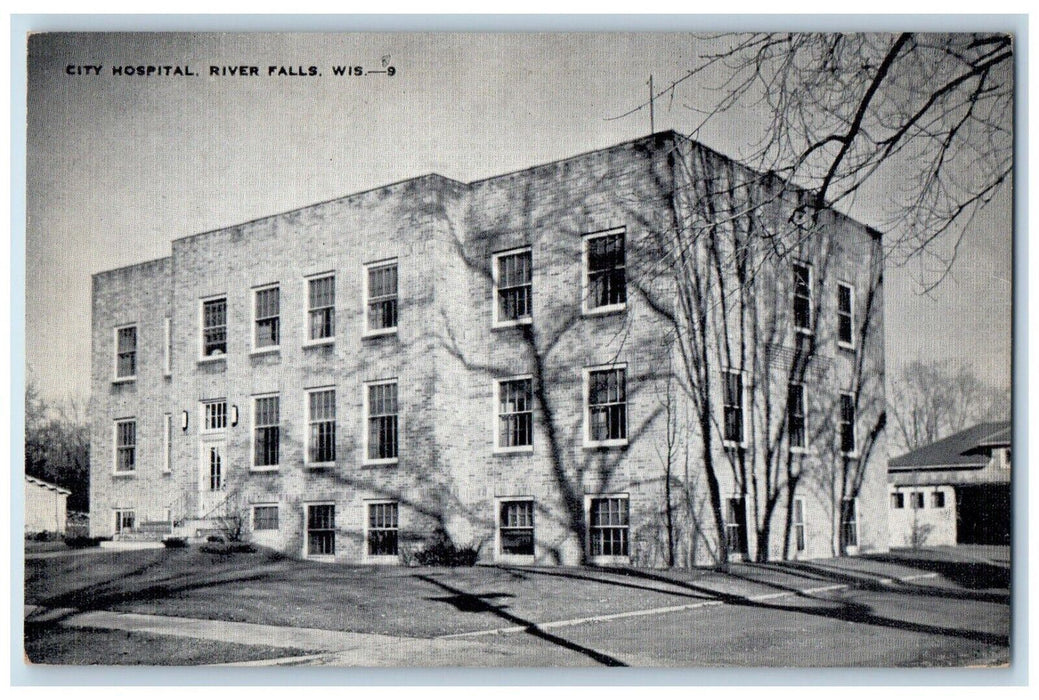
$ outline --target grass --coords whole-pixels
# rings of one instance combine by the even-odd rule
[[[51,624],[36,624],[26,623],[24,636],[26,657],[30,663],[58,665],[193,665],[240,662],[302,655],[308,653],[301,650],[228,643],[134,632],[80,628],[66,628]]]

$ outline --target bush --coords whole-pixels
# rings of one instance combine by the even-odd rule
[[[184,548],[188,547],[188,540],[184,537],[169,537],[163,540],[163,545],[167,548]]]
[[[237,553],[254,553],[258,550],[251,544],[246,542],[220,543],[212,543],[208,542],[199,546],[199,551],[206,553],[213,554],[225,555]]]
[[[209,543],[223,543],[227,540],[221,535],[210,535],[205,539]]]
[[[40,531],[27,535],[27,539],[38,542],[48,542],[57,541],[61,537],[58,533],[50,531]]]
[[[471,545],[459,547],[454,544],[445,532],[438,531],[428,545],[422,549],[414,553],[414,560],[418,565],[429,566],[447,566],[451,567],[468,566],[474,566],[478,559],[480,547]]]
[[[81,536],[66,537],[64,541],[67,547],[76,549],[85,548],[98,547],[101,541],[105,540],[108,538]]]

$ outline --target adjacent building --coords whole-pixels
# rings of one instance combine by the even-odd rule
[[[978,424],[891,460],[889,464],[891,547],[932,545],[979,544],[1009,544],[1011,531],[1011,422],[1003,421]]]
[[[669,132],[469,184],[432,174],[172,242],[171,256],[93,276],[91,534],[125,536],[167,523],[169,531],[198,535],[227,513],[244,514],[252,540],[307,559],[400,563],[438,531],[479,547],[484,561],[548,564],[582,562],[661,565],[670,551],[683,563],[707,562],[722,546],[737,557],[815,557],[886,548],[888,540],[882,432],[883,366],[880,236],[832,210],[819,214],[818,235],[788,242],[791,254],[771,257],[793,213],[786,193],[764,210],[777,230],[738,229],[765,253],[753,260],[742,243],[729,262],[705,257],[701,268],[726,283],[752,262],[759,276],[744,282],[743,306],[703,302],[703,383],[690,384],[689,349],[676,340],[687,281],[675,273],[679,250],[664,231],[704,253],[719,239],[686,222],[703,220],[699,171],[755,175],[683,136]],[[726,532],[711,524],[711,493],[702,464],[710,456]],[[733,361],[731,344],[746,349]]]
[[[25,475],[25,533],[32,533],[46,532],[64,534],[66,530],[67,510],[67,499],[71,491],[38,478]]]

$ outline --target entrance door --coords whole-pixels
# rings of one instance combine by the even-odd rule
[[[200,508],[199,517],[205,517],[224,501],[227,476],[226,453],[226,444],[222,441],[203,441],[201,448],[201,457],[199,487],[200,495],[199,502]]]

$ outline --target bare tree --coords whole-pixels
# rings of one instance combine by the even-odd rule
[[[938,262],[941,274],[925,281],[932,288],[947,274],[961,239],[973,220],[1012,181],[1013,37],[1004,34],[756,33],[708,35],[700,59],[685,75],[666,86],[654,97],[672,96],[685,81],[698,82],[697,122],[691,132],[694,138],[716,118],[763,117],[762,137],[739,159],[756,170],[771,173],[812,193],[802,204],[799,214],[810,218],[830,207],[847,209],[866,186],[883,180],[891,200],[882,227],[890,250],[902,261],[927,258]]]
[[[966,363],[917,360],[906,365],[892,383],[890,402],[895,428],[893,436],[897,447],[905,451],[916,449],[980,422],[1009,419],[1010,405],[1008,393],[982,381]]]
[[[70,489],[72,493],[69,499],[69,509],[87,511],[89,504],[89,429],[82,404],[78,401],[50,402],[42,398],[30,372],[26,385],[25,396],[25,473]]]

